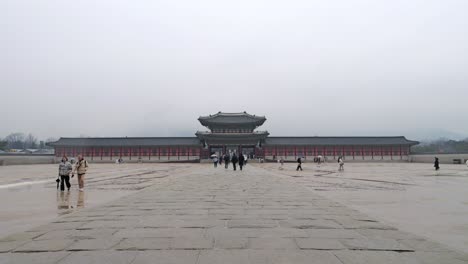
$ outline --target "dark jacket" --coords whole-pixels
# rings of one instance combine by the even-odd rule
[[[237,155],[233,155],[231,159],[232,164],[233,163],[237,163],[239,159],[238,159]]]
[[[239,165],[243,165],[245,160],[244,156],[242,155],[240,155],[239,158]]]
[[[224,155],[224,161],[227,163],[229,163],[230,160],[229,155]]]

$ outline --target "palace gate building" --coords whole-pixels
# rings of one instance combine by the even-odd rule
[[[209,130],[195,132],[195,137],[118,137],[106,138],[102,137],[84,138],[61,138],[57,141],[48,144],[54,147],[57,160],[64,155],[73,157],[79,154],[84,155],[88,160],[98,162],[110,162],[121,157],[125,162],[197,162],[209,158],[214,154],[220,155],[224,154],[241,153],[253,158],[263,158],[267,161],[271,161],[281,158],[288,160],[295,160],[299,157],[303,157],[308,161],[320,155],[331,161],[343,155],[346,160],[383,160],[408,161],[411,147],[419,142],[408,140],[404,136],[386,137],[271,137],[267,131],[258,131],[257,128],[263,125],[266,120],[264,116],[251,115],[245,112],[237,113],[227,113],[219,112],[213,115],[199,117],[199,122]]]

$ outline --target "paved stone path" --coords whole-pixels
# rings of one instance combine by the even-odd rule
[[[134,264],[149,263],[190,263],[197,264],[220,263],[289,263],[351,264],[358,263],[432,263],[437,264],[468,263],[468,257],[450,250],[441,245],[395,229],[358,212],[327,199],[302,186],[293,178],[262,169],[258,166],[248,165],[244,171],[226,171],[222,168],[213,169],[207,165],[197,165],[188,172],[176,174],[165,178],[157,184],[108,204],[90,209],[85,209],[57,219],[52,223],[0,239],[0,263],[130,263]]]

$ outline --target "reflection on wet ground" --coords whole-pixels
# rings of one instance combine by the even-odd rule
[[[0,237],[26,230],[55,219],[59,215],[68,214],[85,207],[93,207],[119,198],[152,185],[176,171],[187,169],[190,165],[162,164],[158,165],[152,164],[92,164],[86,179],[84,192],[79,192],[77,188],[77,177],[71,178],[72,190],[62,192],[56,188],[57,165],[0,166],[0,200],[6,202],[0,203]]]
[[[463,165],[443,165],[439,173],[434,172],[431,164],[395,163],[346,163],[344,172],[338,172],[338,163],[329,163],[319,166],[309,163],[303,164],[304,172],[295,172],[295,164],[285,164],[283,169],[279,170],[277,164],[251,164],[263,168],[272,173],[281,175],[293,182],[298,183],[321,195],[351,207],[392,226],[408,232],[427,237],[468,253],[468,168]],[[85,192],[78,192],[76,178],[71,179],[72,187],[69,193],[57,191],[55,182],[57,171],[57,165],[33,165],[0,167],[0,211],[0,237],[13,233],[27,230],[51,221],[60,215],[73,213],[81,208],[87,208],[106,203],[156,184],[176,179],[186,171],[197,171],[211,164],[92,164],[85,185]],[[218,169],[217,173],[225,173],[225,169]],[[250,163],[245,169],[249,170]]]
[[[356,209],[383,222],[405,231],[429,238],[463,251],[468,252],[468,188],[468,167],[464,165],[448,165],[444,164],[439,172],[435,172],[431,164],[403,163],[346,163],[344,172],[338,172],[338,164],[334,162],[319,166],[309,163],[303,164],[304,172],[296,172],[294,164],[286,164],[283,170],[278,170],[278,164],[265,164],[264,168],[294,180],[326,197]]]
[[[76,208],[84,208],[84,202],[85,192],[78,192],[76,196],[77,197],[72,197],[71,192],[68,191],[64,192],[59,192],[58,190],[57,195],[57,209],[62,210],[72,210]],[[62,214],[64,214],[67,212],[65,211],[66,212]]]

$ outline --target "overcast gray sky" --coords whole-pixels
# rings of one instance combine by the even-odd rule
[[[243,0],[232,1],[212,0],[146,1],[90,0],[70,1],[0,0],[0,66],[1,112],[0,138],[17,131],[32,132],[40,138],[66,136],[192,136],[197,129],[203,129],[196,118],[220,111],[233,112],[244,111],[268,117],[264,126],[273,136],[292,135],[329,136],[352,135],[404,135],[416,139],[441,136],[468,137],[468,0],[361,0],[305,1]]]

